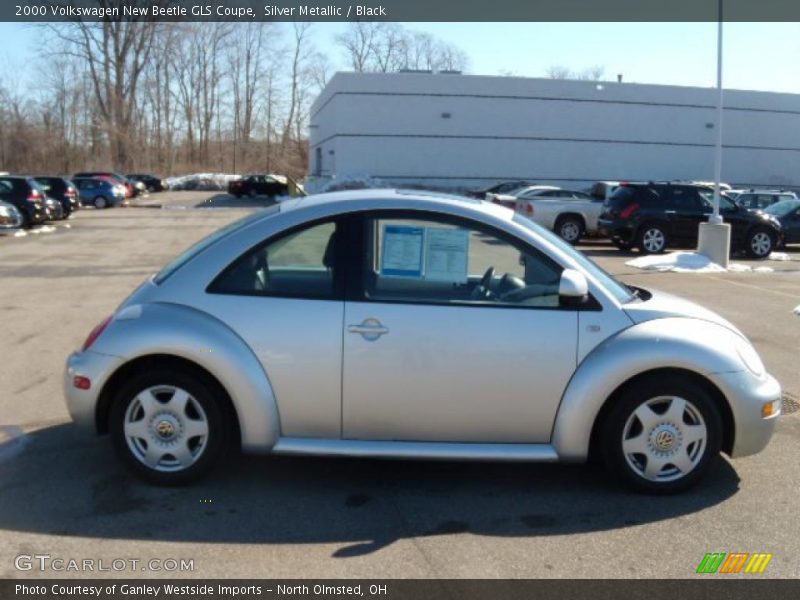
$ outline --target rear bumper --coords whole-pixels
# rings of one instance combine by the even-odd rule
[[[600,237],[608,238],[614,240],[628,243],[633,241],[634,231],[631,225],[627,221],[615,219],[604,219],[600,218],[597,223],[597,232]]]
[[[722,373],[709,375],[709,379],[719,388],[728,400],[733,415],[735,434],[731,457],[738,458],[758,453],[766,447],[772,437],[780,412],[780,404],[782,395],[780,383],[767,373],[760,378],[746,371],[733,373]],[[766,418],[762,416],[762,409],[765,404],[777,402],[779,408],[775,413]]]

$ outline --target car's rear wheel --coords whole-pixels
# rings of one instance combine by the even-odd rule
[[[641,227],[638,237],[638,246],[641,251],[648,254],[655,254],[663,252],[666,248],[668,243],[668,237],[666,232],[662,226],[658,224],[647,224]]]
[[[582,220],[580,218],[572,216],[565,216],[559,218],[555,226],[556,233],[565,241],[571,244],[577,244],[580,240],[584,232],[584,228]]]
[[[172,370],[155,370],[138,374],[119,390],[111,405],[109,429],[115,449],[127,466],[144,479],[160,485],[176,485],[188,483],[202,476],[220,460],[229,442],[229,428],[225,412],[220,405],[218,386],[199,374]]]
[[[100,209],[106,208],[108,206],[108,202],[104,196],[97,196],[94,201],[94,204],[95,208]]]
[[[746,251],[748,255],[754,258],[763,259],[768,257],[773,250],[776,244],[776,238],[772,233],[764,229],[755,229],[748,234],[746,244]]]
[[[626,389],[607,415],[602,425],[602,449],[607,468],[627,485],[640,492],[655,493],[672,493],[684,490],[698,482],[719,455],[722,442],[722,421],[716,405],[704,388],[692,381],[671,377],[656,377],[638,381]]]

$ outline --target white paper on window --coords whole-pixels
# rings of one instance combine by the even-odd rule
[[[462,229],[427,227],[425,233],[425,269],[424,276],[426,280],[460,283],[466,283],[468,279],[468,265],[469,231]]]

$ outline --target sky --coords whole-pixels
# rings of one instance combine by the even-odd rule
[[[469,73],[485,75],[511,74],[521,76],[544,77],[551,66],[562,66],[577,72],[596,65],[604,67],[605,79],[615,80],[619,73],[626,82],[712,87],[716,85],[717,23],[408,23],[406,28],[427,31],[462,48],[471,59]],[[724,88],[800,93],[800,23],[726,23],[724,27],[723,84]],[[30,69],[26,68],[37,55],[37,47],[41,34],[33,25],[0,22],[0,82],[24,85]],[[313,29],[316,48],[329,55],[336,68],[347,68],[343,56],[334,43],[335,36],[346,28],[346,23],[316,23]]]

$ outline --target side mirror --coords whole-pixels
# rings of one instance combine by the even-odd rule
[[[559,285],[559,295],[562,299],[579,300],[585,299],[588,295],[588,283],[586,277],[580,272],[576,270],[567,268],[562,272]]]

